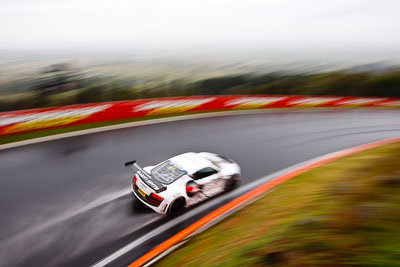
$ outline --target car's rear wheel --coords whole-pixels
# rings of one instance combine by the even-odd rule
[[[183,213],[183,212],[185,208],[186,202],[184,198],[179,198],[175,200],[174,201],[170,206],[167,213],[171,216],[175,216],[180,214]]]
[[[226,181],[225,187],[225,191],[231,191],[235,189],[238,185],[240,179],[240,175],[239,174],[235,174],[231,176],[229,180],[228,178]]]

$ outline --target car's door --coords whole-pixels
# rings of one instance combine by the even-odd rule
[[[207,167],[198,171],[192,175],[192,178],[199,184],[204,185],[213,181],[219,177],[218,170],[217,170],[211,167]]]

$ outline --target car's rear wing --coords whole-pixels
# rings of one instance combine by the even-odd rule
[[[136,160],[131,161],[125,162],[125,167],[129,167],[130,168],[134,171],[139,170],[141,172],[145,175],[146,175],[146,174],[150,176],[150,174],[148,173],[136,163]],[[136,167],[136,170],[135,169]]]
[[[140,166],[136,163],[136,160],[131,161],[125,162],[125,167],[128,167],[138,174],[142,181],[151,188],[157,193],[159,193],[166,190],[168,188],[165,186],[160,182],[156,179],[153,178],[151,174],[147,172]]]

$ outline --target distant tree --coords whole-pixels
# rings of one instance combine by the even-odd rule
[[[106,89],[104,86],[98,85],[97,86],[89,87],[90,88],[81,89],[79,93],[77,94],[76,99],[77,103],[89,103],[100,102],[108,100],[110,100],[109,98],[104,95],[106,95],[105,93]]]
[[[400,97],[400,71],[396,72],[381,75],[373,77],[369,82],[366,88],[368,95],[379,96],[381,96]]]
[[[196,93],[203,95],[216,95],[221,94],[224,90],[237,86],[242,85],[247,83],[248,79],[249,78],[245,75],[239,75],[235,76],[228,76],[208,79],[200,81],[196,83]]]
[[[295,91],[302,94],[319,95],[341,95],[345,96],[360,95],[360,96],[365,95],[365,86],[369,78],[368,74],[348,74],[336,72],[321,74],[312,76],[298,86]]]
[[[62,92],[80,87],[82,78],[81,79],[80,75],[67,64],[56,64],[48,67],[43,70],[38,76],[34,82],[33,90],[41,94],[41,95],[45,95]]]
[[[170,96],[182,96],[186,95],[185,84],[189,83],[186,80],[182,79],[175,79],[171,81],[170,81],[168,85],[168,91]]]
[[[234,75],[211,78],[193,82],[182,79],[169,80],[164,77],[158,79],[138,80],[132,77],[123,77],[115,76],[83,78],[78,72],[66,64],[57,64],[48,67],[41,72],[36,79],[22,79],[18,83],[5,85],[6,89],[17,87],[24,91],[29,86],[34,89],[36,93],[31,93],[18,98],[0,99],[0,111],[23,109],[81,103],[90,103],[108,101],[175,96],[206,95],[237,94],[277,94],[300,95],[332,95],[355,96],[400,97],[400,70],[382,73],[362,72],[331,72],[315,74],[298,74],[270,73],[262,75]],[[77,89],[71,92],[64,92],[71,89]]]
[[[248,79],[250,84],[254,86],[263,85],[276,81],[282,79],[283,76],[285,76],[278,73],[267,73],[269,74],[260,75],[252,77]]]

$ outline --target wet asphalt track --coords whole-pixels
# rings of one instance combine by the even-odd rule
[[[331,152],[384,138],[400,136],[400,110],[338,110],[334,111],[310,112],[306,111],[298,112],[285,111],[248,115],[240,115],[180,121],[143,126],[57,140],[0,151],[0,266],[86,266],[94,263],[126,244],[171,219],[143,210],[133,209],[129,188],[132,173],[122,165],[126,160],[136,159],[142,166],[154,164],[177,154],[189,151],[211,151],[233,158],[241,165],[244,184],[294,164]],[[118,265],[127,263],[174,232],[170,231],[165,235],[122,259],[111,264]]]

